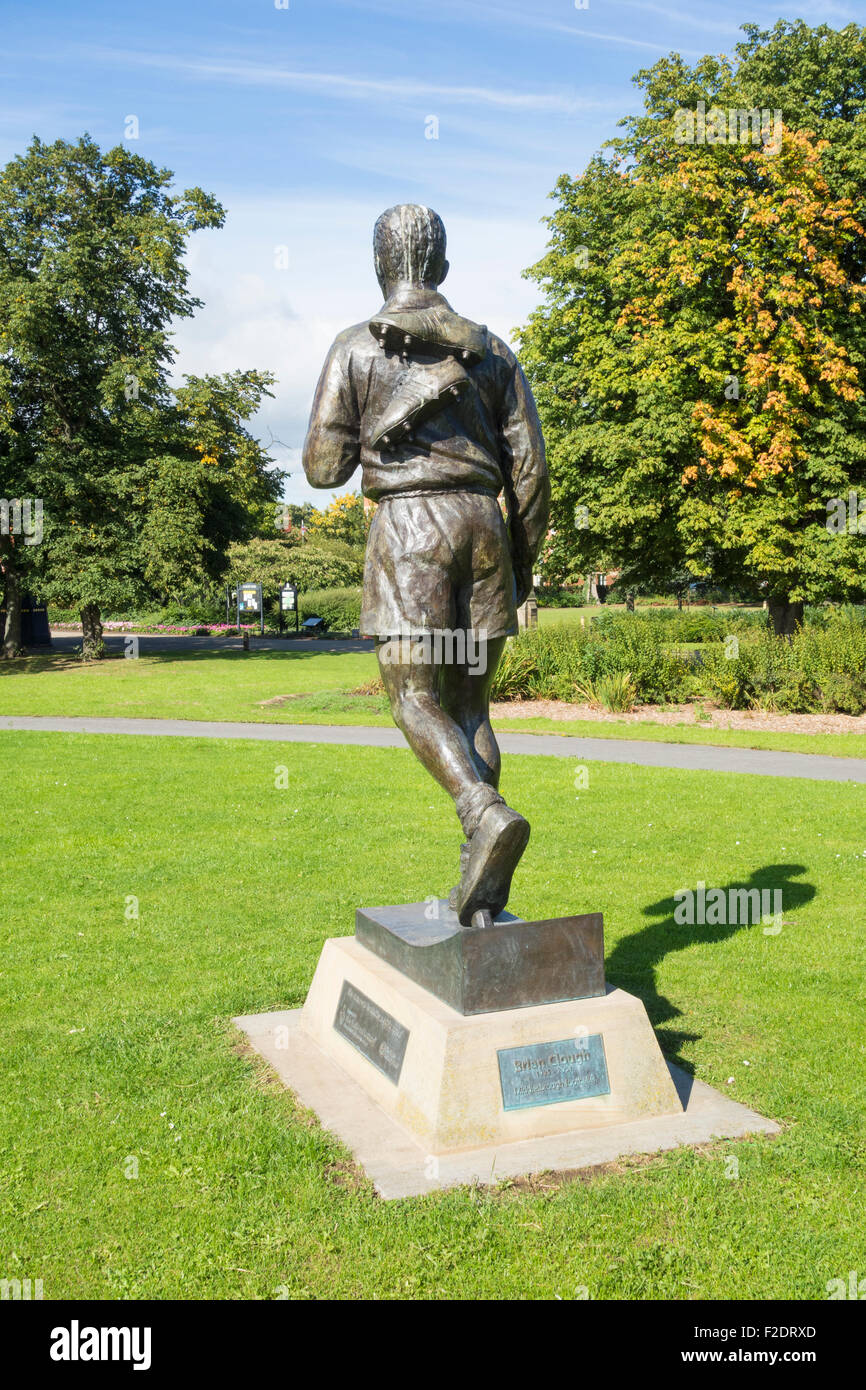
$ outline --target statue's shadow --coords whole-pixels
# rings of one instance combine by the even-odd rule
[[[608,982],[641,997],[667,1058],[689,1072],[693,1071],[692,1065],[680,1055],[683,1044],[697,1040],[701,1035],[663,1025],[681,1016],[681,1010],[657,990],[657,966],[670,953],[697,944],[706,945],[722,941],[741,931],[763,932],[762,922],[752,925],[736,922],[723,925],[679,924],[674,918],[675,898],[671,895],[642,908],[643,915],[652,920],[639,931],[622,938],[607,957],[606,970]],[[817,891],[811,883],[796,880],[808,871],[800,864],[770,864],[754,871],[749,878],[726,884],[708,884],[707,888],[722,888],[727,902],[729,889],[769,890],[771,902],[773,890],[780,890],[784,914],[792,912],[812,899]]]

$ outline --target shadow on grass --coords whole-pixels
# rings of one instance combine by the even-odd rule
[[[141,638],[140,659],[153,664],[196,663],[219,661],[247,662],[296,661],[310,659],[325,654],[335,656],[350,656],[374,651],[371,646],[345,646],[336,638],[337,645],[326,640],[299,650],[287,643],[285,648],[245,651],[238,648],[175,650],[166,648],[148,649],[145,638]],[[85,663],[69,649],[30,655],[0,661],[0,675],[29,674],[70,670],[97,670],[105,664],[113,664],[126,658],[123,650],[109,649],[100,661]]]
[[[640,930],[619,940],[607,959],[606,968],[609,982],[639,996],[645,1005],[666,1057],[688,1072],[693,1072],[693,1064],[679,1056],[683,1045],[697,1040],[701,1035],[661,1026],[681,1016],[681,1011],[657,989],[657,967],[668,954],[694,945],[720,942],[743,930],[763,932],[761,921],[754,924],[736,922],[717,925],[678,924],[673,916],[677,903],[672,895],[643,907],[643,915],[653,920]],[[800,864],[770,864],[754,871],[749,879],[721,885],[707,885],[707,893],[712,888],[721,887],[727,904],[730,889],[769,890],[771,903],[773,890],[780,890],[783,912],[792,912],[814,898],[817,889],[810,883],[796,880],[808,871]]]
[[[30,654],[0,661],[0,677],[7,675],[35,674],[48,671],[52,672],[76,669],[83,669],[84,663],[70,651],[48,652],[42,654]],[[122,660],[122,653],[112,653],[106,660],[115,661],[119,656]]]

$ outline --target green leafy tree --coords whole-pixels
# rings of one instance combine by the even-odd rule
[[[344,541],[349,544],[364,545],[366,538],[366,523],[363,497],[356,493],[347,493],[333,498],[331,503],[323,510],[313,510],[310,525],[311,539],[321,538]]]
[[[163,602],[180,601],[193,591],[208,592],[223,578],[229,564],[228,547],[255,534],[265,513],[274,514],[283,474],[269,468],[271,459],[245,426],[274,382],[272,374],[255,371],[237,372],[221,376],[187,377],[185,386],[176,391],[174,409],[161,415],[170,450],[148,460],[143,519],[140,534],[141,569],[146,582]]]
[[[44,502],[44,543],[26,556],[45,598],[81,608],[85,655],[101,650],[101,609],[137,600],[146,585],[140,561],[140,533],[154,441],[154,417],[170,407],[166,375],[172,359],[170,321],[192,315],[199,302],[187,292],[186,245],[193,230],[223,225],[223,209],[198,187],[177,196],[169,192],[172,174],[120,146],[103,153],[87,135],[75,143],[33,141],[28,150],[5,166],[0,177],[0,416],[3,433],[1,494],[10,484]]]
[[[291,581],[303,592],[327,588],[350,587],[360,583],[363,573],[363,549],[337,541],[318,541],[297,545],[282,539],[270,540],[255,538],[248,542],[231,545],[229,552],[230,563],[227,578],[233,584],[261,581],[265,598],[275,599],[282,584]]]
[[[523,354],[538,400],[550,451],[557,547],[583,569],[594,568],[603,553],[634,583],[662,588],[672,573],[744,585],[767,598],[777,631],[790,631],[806,600],[861,597],[865,579],[860,536],[827,530],[828,503],[866,485],[866,414],[863,394],[866,151],[866,31],[852,25],[842,32],[781,22],[769,33],[750,26],[733,62],[706,56],[692,68],[673,54],[636,78],[646,95],[646,111],[578,177],[558,180],[548,253],[529,273],[543,286],[545,300],[522,333]],[[706,123],[710,139],[689,143],[683,112],[697,113],[699,103],[735,115],[736,126]],[[743,118],[756,108],[769,114],[764,141],[743,143]]]

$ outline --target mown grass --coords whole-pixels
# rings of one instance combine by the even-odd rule
[[[390,726],[392,721],[383,696],[350,694],[378,675],[373,652],[301,652],[271,651],[190,652],[142,656],[139,660],[112,659],[86,666],[64,656],[44,656],[0,664],[0,715],[137,717],[252,722]],[[502,730],[603,738],[630,739],[815,753],[845,757],[866,757],[866,734],[809,734],[744,730],[727,731],[686,724],[604,722],[588,720],[560,721],[543,718],[517,719],[501,716],[494,722]],[[284,694],[292,697],[281,705],[263,703]]]
[[[595,1174],[383,1203],[353,1169],[346,1153],[240,1047],[231,1016],[301,1004],[325,937],[351,933],[358,904],[417,900],[451,885],[460,835],[448,801],[407,751],[105,736],[3,733],[2,913],[3,1103],[0,1113],[0,1274],[44,1279],[44,1297],[273,1298],[570,1298],[584,1285],[592,1298],[825,1298],[827,1281],[866,1267],[863,985],[865,849],[863,787],[590,764],[588,789],[575,791],[574,764],[557,758],[509,757],[504,790],[533,822],[533,838],[515,881],[512,908],[534,916],[603,909],[610,980],[644,998],[666,1055],[785,1126],[782,1135],[630,1160]],[[783,888],[784,929],[675,927],[672,893],[698,883]],[[278,765],[288,767],[288,788],[275,786]]]
[[[262,702],[284,694],[303,694],[350,689],[372,679],[378,671],[374,652],[267,651],[191,651],[143,655],[135,660],[116,657],[86,665],[61,655],[32,657],[12,662],[0,662],[0,714],[91,715],[218,720],[260,720],[270,722],[285,720],[287,706],[262,708]]]

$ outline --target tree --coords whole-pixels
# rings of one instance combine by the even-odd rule
[[[170,321],[191,315],[200,302],[187,293],[186,244],[194,229],[222,226],[224,211],[212,197],[196,187],[176,196],[167,191],[173,175],[119,146],[103,153],[87,135],[75,143],[34,141],[26,153],[7,164],[0,177],[0,419],[4,440],[2,488],[6,496],[7,478],[26,481],[21,490],[43,501],[45,540],[29,557],[45,598],[81,607],[85,655],[100,654],[102,607],[139,598],[145,583],[140,564],[141,500],[148,486],[148,458],[153,452],[153,416],[168,408],[167,371],[172,359]]]
[[[366,524],[363,498],[358,493],[349,493],[333,497],[328,507],[323,510],[314,509],[310,521],[310,528],[311,539],[320,538],[344,541],[349,544],[364,545],[366,538]]]
[[[0,536],[0,597],[5,615],[0,633],[0,657],[9,658],[17,656],[21,648],[22,570],[20,550],[16,545],[16,537],[11,533]]]
[[[221,580],[229,566],[228,546],[249,539],[258,529],[264,512],[273,516],[283,474],[269,469],[270,458],[245,426],[275,381],[271,373],[240,371],[219,376],[186,377],[186,385],[176,391],[174,410],[162,416],[167,451],[147,461],[147,486],[142,495],[143,519],[140,531],[140,560],[143,577],[163,602],[181,599],[192,590],[207,591]]]
[[[579,568],[591,568],[602,551],[633,580],[658,583],[677,570],[720,583],[746,583],[768,599],[776,631],[791,630],[806,599],[861,597],[866,577],[857,535],[830,533],[826,523],[829,503],[866,483],[863,281],[866,270],[866,239],[861,218],[866,192],[864,72],[866,30],[809,30],[800,22],[763,33],[750,26],[736,65],[706,57],[691,69],[675,54],[636,78],[646,92],[646,112],[576,179],[560,178],[547,256],[528,273],[544,286],[545,300],[522,333],[523,352],[550,445],[556,534]],[[825,55],[830,73],[848,66],[841,112],[817,77]],[[689,142],[688,112],[694,137],[700,101],[706,139]],[[756,145],[754,107],[768,111]]]
[[[231,583],[262,582],[265,599],[276,598],[282,584],[292,580],[302,592],[323,588],[354,586],[360,583],[363,573],[363,550],[337,541],[308,542],[300,547],[282,539],[268,540],[256,538],[248,542],[231,545],[229,553],[230,563],[228,578]]]
[[[0,624],[0,657],[10,658],[18,655],[21,648],[22,591],[25,587],[32,557],[30,546],[41,542],[43,531],[41,500],[26,495],[29,481],[26,468],[26,451],[13,448],[17,437],[26,441],[33,414],[24,407],[16,390],[22,377],[14,362],[4,361],[0,354],[0,491],[3,495],[0,499],[0,596],[6,616]],[[38,506],[40,519],[38,528],[32,524],[34,509]]]

